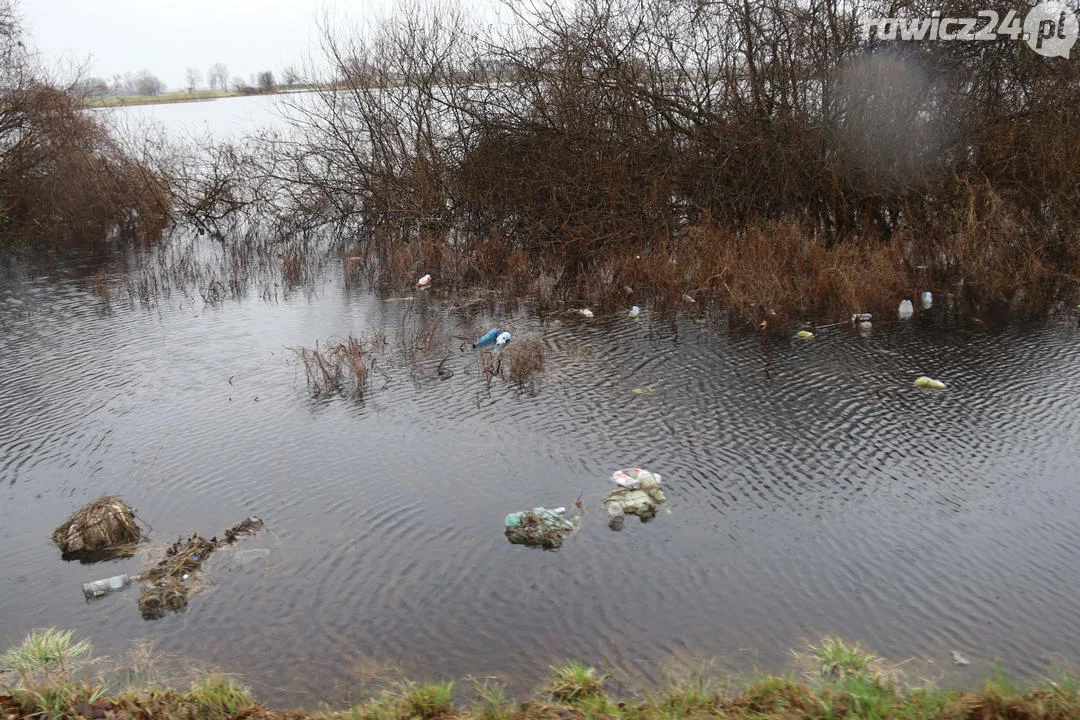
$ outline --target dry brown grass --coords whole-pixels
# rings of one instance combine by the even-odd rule
[[[315,395],[323,395],[341,391],[350,391],[362,397],[368,384],[370,374],[374,367],[374,360],[371,356],[369,341],[349,335],[345,340],[335,343],[328,343],[321,350],[317,343],[315,348],[294,348],[293,351],[303,365],[309,386]]]

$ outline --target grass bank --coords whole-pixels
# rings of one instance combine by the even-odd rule
[[[975,690],[960,691],[907,682],[899,668],[840,638],[829,638],[794,655],[798,669],[787,675],[760,675],[735,689],[729,679],[703,670],[672,680],[639,698],[618,698],[608,692],[609,674],[576,662],[551,667],[547,681],[526,701],[513,701],[502,686],[487,679],[465,683],[398,681],[394,686],[345,709],[277,710],[262,706],[247,689],[231,677],[218,673],[203,674],[183,690],[152,681],[152,672],[138,685],[112,686],[91,681],[91,647],[88,640],[75,642],[70,632],[53,629],[33,632],[22,644],[0,656],[0,667],[9,681],[0,687],[0,718],[193,718],[296,719],[311,718],[369,720],[676,720],[683,718],[723,718],[731,720],[843,720],[854,718],[873,720],[1053,720],[1080,717],[1080,683],[1067,674],[1023,688],[999,677],[986,681]]]
[[[137,105],[162,104],[201,101],[240,96],[242,94],[235,90],[199,90],[191,92],[185,91],[167,92],[154,95],[137,95],[94,97],[83,98],[83,105],[90,108],[101,107],[119,107]]]

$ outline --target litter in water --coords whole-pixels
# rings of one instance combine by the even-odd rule
[[[629,312],[629,318],[637,318],[640,314],[641,310],[638,306],[632,306]]]
[[[510,333],[504,331],[498,335],[495,341],[495,344],[500,347],[505,345],[510,342],[512,337]]]
[[[609,526],[614,530],[622,529],[625,515],[637,515],[643,522],[655,516],[658,505],[666,502],[667,497],[661,487],[661,475],[639,468],[629,468],[614,472],[610,480],[620,486],[608,493],[603,502],[610,519]]]
[[[577,520],[569,516],[565,507],[550,508],[538,507],[533,509],[508,514],[504,521],[504,533],[511,543],[547,549],[555,549],[561,546],[567,536],[577,528]]]
[[[924,388],[943,390],[947,387],[945,383],[935,379],[925,376],[920,376],[914,381],[914,385]]]
[[[696,303],[695,299],[693,297],[688,294],[684,294],[682,297],[683,300],[689,303]]]
[[[958,652],[954,650],[951,653],[951,657],[954,664],[960,666],[965,666],[970,664],[970,661]]]
[[[803,330],[796,333],[796,337],[802,339],[811,339],[815,337],[814,332]]]
[[[921,304],[924,309],[930,309],[933,304],[933,296],[931,291],[925,291],[920,294],[920,300]]]
[[[250,563],[260,559],[264,559],[270,556],[271,552],[269,549],[261,548],[253,548],[255,549],[239,550],[234,554],[233,559],[235,562],[242,565]]]
[[[587,308],[583,308],[576,311],[584,317],[589,318],[595,317],[593,311]]]
[[[430,285],[432,279],[430,274],[426,274],[417,280],[416,284],[417,288],[424,288]]]
[[[499,330],[497,327],[491,329],[477,340],[473,345],[473,347],[483,347],[488,346],[494,343],[499,334]]]
[[[900,303],[898,310],[898,315],[900,319],[908,319],[912,317],[914,310],[912,302],[908,299],[903,299]]]
[[[128,575],[124,574],[88,583],[83,583],[83,592],[85,597],[88,601],[123,589],[129,586],[131,580]]]
[[[634,388],[633,391],[636,394],[650,394],[654,392],[654,387],[650,385],[647,386]]]

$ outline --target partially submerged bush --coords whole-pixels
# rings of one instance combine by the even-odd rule
[[[113,238],[149,242],[160,236],[169,219],[170,200],[166,180],[146,163],[134,158],[117,143],[97,115],[84,111],[76,95],[47,83],[26,51],[12,0],[0,0],[0,245],[49,240],[101,244]]]

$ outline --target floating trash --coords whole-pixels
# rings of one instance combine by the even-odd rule
[[[970,661],[958,652],[954,650],[951,653],[951,657],[954,664],[960,666],[965,666],[970,664]]]
[[[864,322],[868,323],[872,321],[872,313],[854,313],[851,317],[851,321],[853,325],[856,325]]]
[[[589,318],[595,317],[593,311],[587,308],[577,309],[577,313],[584,317]]]
[[[512,337],[510,333],[505,331],[496,336],[495,344],[500,347],[505,345],[510,342]]]
[[[667,497],[661,487],[661,475],[639,468],[629,468],[614,472],[610,480],[620,486],[609,493],[602,502],[609,515],[609,526],[614,530],[622,530],[625,515],[637,515],[643,522],[655,516],[658,505],[667,501]]]
[[[504,521],[504,533],[512,544],[519,544],[547,549],[555,549],[561,546],[567,536],[577,528],[577,521],[569,516],[565,507],[551,508],[538,507],[533,509],[508,514]]]
[[[695,299],[693,297],[688,294],[684,294],[682,297],[683,300],[689,303],[696,303]]]
[[[271,553],[270,549],[262,548],[253,548],[255,549],[237,550],[232,559],[237,563],[242,565],[249,564],[260,559],[264,559],[269,557]]]
[[[914,381],[914,385],[922,388],[937,389],[942,390],[947,388],[945,383],[935,379],[925,376],[920,376]]]
[[[914,310],[912,302],[909,299],[905,299],[900,302],[898,310],[898,317],[903,320],[911,318],[913,314]]]
[[[933,296],[931,291],[925,291],[920,294],[920,300],[921,304],[924,309],[930,309],[933,304]]]
[[[473,345],[473,347],[485,347],[494,344],[499,334],[499,330],[497,327],[491,329],[477,340]]]
[[[800,339],[811,339],[815,337],[814,332],[803,330],[796,333],[796,337]]]
[[[429,286],[432,280],[430,273],[425,275],[418,279],[416,284],[417,288],[425,288]]]
[[[647,386],[634,388],[633,391],[636,394],[650,394],[654,392],[654,387],[650,385]]]
[[[632,306],[629,312],[629,318],[635,318],[639,317],[641,311],[638,306]]]
[[[130,585],[131,579],[127,574],[122,574],[116,576],[88,583],[83,583],[83,592],[85,597],[88,601],[124,589]]]

